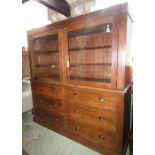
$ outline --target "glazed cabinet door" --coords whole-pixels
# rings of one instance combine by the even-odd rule
[[[51,31],[53,32],[48,32],[40,34],[37,34],[33,36],[32,37],[29,41],[30,41],[30,56],[32,57],[31,66],[32,78],[35,79],[39,79],[50,80],[59,81],[61,80],[60,69],[60,57],[59,38],[59,33],[57,32]]]
[[[87,85],[99,87],[111,88],[115,88],[116,84],[116,78],[117,56],[117,38],[118,32],[117,23],[116,23],[114,18],[112,17],[96,21],[89,23],[85,23],[70,27],[71,28],[66,28],[65,32],[67,43],[66,41],[67,47],[66,45],[67,57],[66,63],[67,71],[67,81],[70,83],[81,85]]]

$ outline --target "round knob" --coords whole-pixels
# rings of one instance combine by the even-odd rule
[[[59,106],[55,103],[54,106],[55,107]]]
[[[81,129],[79,128],[81,127],[77,126],[74,128],[78,131]]]
[[[39,87],[38,90],[41,91],[44,89],[41,87]]]
[[[50,119],[49,118],[46,114],[45,117],[46,119]]]
[[[44,116],[44,113],[43,112],[39,113],[42,115],[40,116]]]
[[[54,90],[53,88],[52,93],[55,94],[56,92],[55,88]]]
[[[55,118],[55,120],[57,123],[59,119],[57,118]]]
[[[74,109],[75,114],[76,113],[79,113],[79,110],[78,109]]]
[[[41,99],[38,101],[41,103],[43,103],[43,100]]]
[[[54,69],[55,67],[55,65],[52,65],[51,68]]]
[[[77,97],[78,95],[79,97],[79,94],[75,92],[75,93],[72,94]]]
[[[102,102],[106,101],[105,100],[103,97],[99,97],[99,101]]]
[[[97,136],[101,139],[104,139],[104,136],[102,135]]]
[[[105,120],[106,119],[102,116],[100,116],[97,118],[101,121]]]

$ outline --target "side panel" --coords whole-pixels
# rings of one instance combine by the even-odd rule
[[[122,90],[124,89],[125,77],[125,65],[126,49],[126,36],[127,28],[126,30],[127,24],[127,15],[122,15],[118,18],[120,18],[119,29],[119,37],[118,52],[118,67],[117,82],[117,88],[118,90]]]
[[[117,84],[117,89],[120,90],[125,90],[123,89],[131,83],[132,70],[131,65],[132,58],[131,55],[130,47],[131,47],[130,43],[131,44],[132,21],[130,17],[126,14],[122,15],[120,15],[119,18],[120,22],[119,27],[119,37],[118,54],[118,67]]]
[[[132,41],[131,43],[132,39],[132,21],[130,17],[128,15],[127,20],[127,32],[126,47],[126,58],[125,73],[125,87],[129,85],[132,81],[132,60],[133,62],[132,57],[132,53],[131,49],[132,51],[131,47]]]
[[[118,93],[117,96],[116,114],[116,150],[117,152],[121,152],[126,149],[129,136],[130,131],[131,117],[131,86],[130,86],[127,91],[126,93]]]
[[[131,86],[126,93],[125,95],[124,102],[125,103],[124,110],[124,123],[123,127],[124,125],[123,129],[124,127],[123,136],[123,144],[124,146],[128,138],[130,132],[131,118],[131,102],[132,104],[131,97],[131,88],[132,90]]]
[[[124,124],[123,120],[124,122],[123,116],[124,118],[124,93],[118,93],[117,95],[116,104],[117,102],[116,107],[116,150],[117,152],[121,152],[123,148],[123,122]]]

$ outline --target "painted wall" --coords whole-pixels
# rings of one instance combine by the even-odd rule
[[[92,8],[91,6],[91,11],[93,11],[101,9],[114,5],[121,3],[124,3],[130,1],[128,0],[95,0],[95,4]]]
[[[70,4],[71,8],[71,17],[73,17],[88,13],[93,11],[101,9],[114,5],[121,3],[127,2],[130,0],[68,0],[66,1]],[[53,10],[49,9],[48,10],[48,17],[50,21],[51,19],[51,22],[55,22],[60,21],[68,18],[63,15]]]
[[[27,30],[28,30],[39,27],[45,25],[49,23],[48,18],[48,11],[47,7],[46,7],[35,1],[29,1],[23,4],[21,9],[22,9],[22,38],[22,46],[28,47],[27,46]]]

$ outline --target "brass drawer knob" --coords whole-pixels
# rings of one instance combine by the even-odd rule
[[[39,113],[42,115],[40,116],[44,116],[44,113],[43,112]]]
[[[79,128],[81,127],[77,126],[74,128],[78,131],[81,129]]]
[[[76,113],[79,113],[79,110],[78,109],[74,109],[75,114]]]
[[[104,139],[104,136],[102,135],[97,136],[101,139]]]
[[[103,97],[99,97],[99,101],[103,103],[105,100]]]
[[[39,103],[43,103],[43,100],[41,99],[40,98]]]
[[[58,107],[58,106],[55,102],[54,107]]]
[[[79,97],[79,94],[75,92],[75,93],[72,94],[77,97],[78,95]]]
[[[57,118],[55,118],[55,121],[58,122],[60,120]]]
[[[43,88],[41,87],[38,88],[39,91],[43,91]]]
[[[101,116],[100,116],[97,118],[101,121],[104,121],[105,119],[105,117]]]
[[[56,89],[52,89],[52,94],[56,94]]]
[[[56,66],[57,65],[51,65],[51,67],[53,70]]]
[[[44,117],[48,120],[49,118],[46,114]]]

